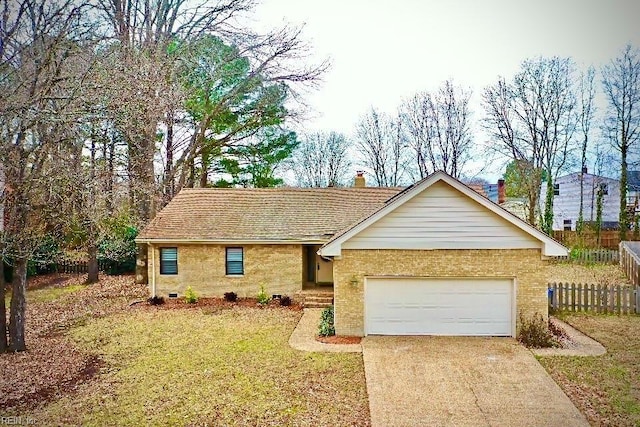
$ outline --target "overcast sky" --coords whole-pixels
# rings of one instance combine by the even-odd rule
[[[470,0],[430,1],[408,0],[385,1],[379,0],[325,0],[317,1],[295,0],[264,0],[253,15],[258,25],[268,27],[280,26],[284,23],[305,24],[304,35],[314,46],[313,59],[330,58],[332,65],[319,90],[309,94],[307,101],[315,112],[304,125],[307,130],[336,130],[351,135],[357,119],[372,106],[393,113],[402,99],[418,91],[435,89],[444,79],[452,78],[457,84],[472,88],[474,119],[481,119],[480,97],[483,87],[495,81],[499,75],[511,77],[524,59],[537,56],[572,56],[578,64],[600,66],[615,56],[627,42],[640,47],[640,0],[540,0],[532,1],[500,0]],[[486,138],[478,131],[479,144]]]

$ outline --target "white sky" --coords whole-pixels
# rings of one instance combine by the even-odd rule
[[[304,36],[315,48],[310,60],[329,57],[332,65],[320,89],[309,94],[307,101],[315,112],[305,124],[306,130],[335,130],[351,135],[358,118],[372,106],[393,113],[402,99],[418,91],[435,89],[444,79],[451,78],[458,84],[472,88],[472,104],[476,121],[481,118],[480,99],[483,87],[495,81],[500,74],[510,79],[524,59],[536,56],[572,56],[578,64],[600,66],[616,56],[627,42],[640,47],[640,0],[527,0],[450,0],[430,1],[408,0],[385,1],[379,0],[263,0],[253,18],[260,27],[277,27],[284,23],[305,24]],[[477,143],[483,143],[485,138],[479,131]],[[493,178],[498,171],[487,174]]]

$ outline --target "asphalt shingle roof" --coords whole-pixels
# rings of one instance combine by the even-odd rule
[[[242,188],[224,189],[215,188],[199,189],[184,189],[140,232],[139,239],[212,240],[313,240],[326,241],[333,235],[376,211],[389,199],[400,192],[402,188],[390,188],[368,187],[360,188],[350,187],[346,188],[293,188],[247,189]]]

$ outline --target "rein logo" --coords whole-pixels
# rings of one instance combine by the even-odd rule
[[[37,420],[28,416],[7,416],[5,417],[0,417],[0,425],[18,425],[16,426],[25,425],[36,425]]]

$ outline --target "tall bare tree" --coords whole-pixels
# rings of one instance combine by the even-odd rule
[[[605,125],[605,132],[611,144],[620,154],[620,203],[619,226],[620,239],[625,240],[629,229],[630,221],[627,205],[628,175],[628,157],[632,150],[636,148],[640,139],[640,51],[628,44],[620,54],[608,64],[604,66],[602,71],[603,79],[603,89],[608,101],[608,107]]]
[[[514,77],[512,82],[508,83],[503,79],[485,89],[483,96],[486,114],[484,124],[497,150],[515,160],[518,167],[524,166],[531,169],[519,171],[520,175],[532,177],[529,190],[528,221],[535,225],[536,215],[543,175],[546,180],[546,197],[543,216],[541,214],[541,226],[547,233],[551,233],[553,222],[553,181],[566,164],[572,146],[576,123],[575,80],[574,82],[575,65],[570,58],[533,58],[523,62],[520,70]]]
[[[107,35],[114,41],[111,45],[115,73],[119,79],[130,82],[125,88],[118,88],[111,98],[116,118],[115,123],[128,145],[128,164],[131,204],[135,206],[141,224],[153,216],[160,202],[166,202],[174,192],[186,184],[207,183],[209,166],[215,163],[213,157],[235,141],[256,135],[243,133],[243,126],[219,134],[218,120],[236,112],[229,107],[241,108],[239,103],[250,86],[260,82],[266,85],[277,85],[283,82],[298,84],[313,83],[327,68],[327,62],[308,67],[302,60],[309,47],[302,39],[300,28],[287,27],[265,34],[254,33],[239,23],[239,18],[255,6],[255,0],[220,0],[211,2],[184,0],[99,0],[97,10],[108,28]],[[209,66],[210,80],[201,82],[201,86],[179,84],[179,67],[189,63]],[[193,92],[208,86],[221,90],[197,116],[186,117],[184,104],[198,96]],[[250,74],[229,87],[228,77],[219,74],[228,70],[240,59],[249,62]],[[157,134],[163,135],[164,170],[159,178],[163,183],[155,182],[154,160],[159,151]],[[208,57],[203,57],[196,47],[203,47],[202,41],[220,41],[207,51]],[[189,133],[176,141],[176,124],[192,128]],[[257,120],[265,113],[256,107],[253,119]],[[195,177],[196,161],[200,161],[200,177]],[[230,55],[225,46],[235,46]],[[247,119],[244,124],[249,125],[253,122]]]
[[[26,284],[27,263],[37,245],[39,236],[43,233],[45,224],[36,213],[46,205],[48,187],[52,177],[48,175],[47,162],[67,152],[62,148],[74,140],[74,125],[78,118],[77,103],[82,85],[86,58],[81,41],[86,40],[86,26],[82,19],[84,6],[73,0],[54,2],[43,0],[27,0],[13,1],[3,0],[0,4],[0,41],[0,84],[3,95],[0,99],[0,162],[5,176],[4,197],[6,227],[3,234],[3,256],[11,259],[14,266],[9,328],[10,345],[13,352],[26,350],[25,334]]]
[[[303,137],[300,144],[294,152],[290,162],[292,171],[295,173],[298,185],[306,187],[321,187],[345,185],[347,177],[350,171],[351,163],[348,151],[349,147],[348,141],[342,133],[332,132],[316,132]]]
[[[446,80],[435,93],[420,92],[402,103],[401,112],[404,127],[408,137],[407,145],[413,149],[415,158],[414,162],[420,178],[424,178],[430,173],[436,170],[442,170],[457,178],[462,174],[465,162],[470,158],[470,153],[473,143],[470,130],[470,114],[469,103],[471,92],[459,86],[454,85],[452,81]]]
[[[366,169],[370,170],[376,185],[385,187],[402,185],[406,175],[407,160],[407,151],[402,129],[402,123],[399,116],[394,117],[378,112],[374,107],[360,119],[356,126],[356,135],[355,146]]]
[[[587,153],[589,141],[591,125],[595,112],[594,100],[595,98],[595,87],[594,83],[595,75],[595,69],[590,67],[580,76],[579,99],[579,118],[578,123],[580,131],[582,135],[581,154],[580,162],[581,166],[580,177],[580,193],[579,212],[576,227],[578,234],[582,233],[584,226],[584,175],[587,168]]]

